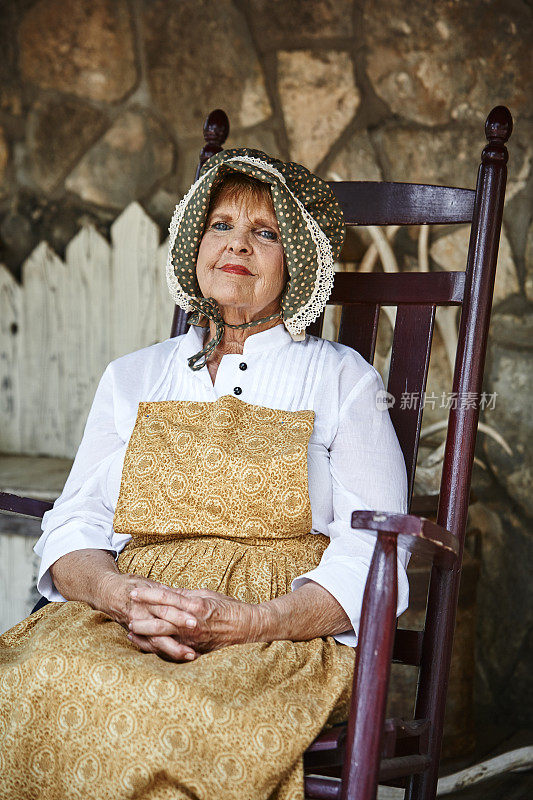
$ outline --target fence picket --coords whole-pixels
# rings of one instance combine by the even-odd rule
[[[67,444],[76,447],[81,439],[86,419],[98,381],[110,359],[110,323],[111,319],[110,296],[111,274],[111,247],[92,227],[85,227],[75,236],[66,249],[67,283],[69,300],[65,313],[65,325],[68,332],[68,349],[65,355],[65,367],[62,375],[64,392],[71,393],[64,420]]]
[[[0,451],[21,451],[21,378],[20,374],[22,355],[24,328],[22,321],[22,290],[11,274],[4,266],[0,264]]]
[[[62,376],[64,371],[69,332],[65,324],[68,299],[67,274],[64,262],[43,241],[33,252],[23,266],[23,311],[24,345],[21,381],[21,400],[22,414],[21,437],[22,452],[36,455],[64,453],[66,447],[65,424],[65,412],[69,402],[69,395],[64,396]]]
[[[131,203],[115,221],[111,228],[112,249],[111,300],[112,317],[111,328],[111,358],[116,358],[127,353],[156,342],[156,272],[159,231],[158,227],[146,214],[138,203]]]

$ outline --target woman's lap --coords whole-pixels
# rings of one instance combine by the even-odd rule
[[[142,652],[129,642],[125,629],[83,603],[51,603],[0,638],[0,763],[10,800],[21,798],[127,798],[139,796],[156,799],[274,797],[279,800],[302,799],[301,754],[329,720],[335,721],[345,716],[353,669],[353,651],[330,638],[301,642],[256,643],[237,645],[203,655],[191,663],[176,664]],[[20,786],[21,774],[27,774],[25,785]]]

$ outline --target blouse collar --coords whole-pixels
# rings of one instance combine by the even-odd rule
[[[196,326],[190,326],[186,334],[182,337],[178,337],[175,344],[168,355],[157,381],[152,387],[146,401],[162,400],[170,397],[172,382],[173,366],[176,359],[187,359],[202,349],[205,328]],[[258,353],[281,348],[294,340],[282,323],[272,328],[248,336],[244,343],[243,354]],[[211,379],[205,365],[194,374],[212,388]]]
[[[279,349],[292,342],[292,338],[282,323],[266,330],[251,334],[245,339],[243,349],[243,355],[253,353],[258,353],[273,349]],[[187,358],[194,354],[203,347],[203,343],[205,332],[205,328],[191,325],[183,340],[183,354]]]

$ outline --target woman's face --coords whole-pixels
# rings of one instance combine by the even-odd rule
[[[247,322],[274,313],[280,308],[280,297],[286,281],[284,255],[278,224],[272,205],[265,200],[247,196],[238,196],[222,193],[209,214],[199,248],[196,273],[199,285],[204,297],[213,297],[218,303],[227,322],[244,317]]]

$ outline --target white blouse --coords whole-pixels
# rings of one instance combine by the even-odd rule
[[[52,583],[49,567],[67,552],[88,548],[108,550],[117,556],[131,537],[113,531],[113,517],[118,498],[125,452],[136,419],[139,401],[163,400],[214,401],[221,396],[236,393],[241,401],[281,410],[314,410],[315,422],[308,453],[308,483],[312,514],[312,531],[326,534],[331,540],[318,566],[293,580],[292,590],[311,580],[326,588],[338,601],[350,619],[354,630],[335,636],[338,641],[352,646],[356,644],[364,589],[375,542],[375,533],[351,529],[350,521],[352,510],[407,511],[407,485],[404,461],[388,412],[381,410],[375,396],[384,388],[378,372],[351,348],[310,336],[295,343],[282,324],[247,337],[242,354],[223,355],[213,384],[206,366],[193,373],[186,360],[203,347],[204,328],[192,327],[184,334],[116,359],[108,365],[100,381],[73,466],[60,496],[43,518],[41,536],[34,549],[41,558],[37,589],[52,602],[65,600]],[[398,551],[398,614],[402,613],[408,605],[407,551]]]

